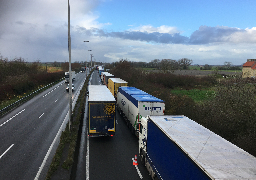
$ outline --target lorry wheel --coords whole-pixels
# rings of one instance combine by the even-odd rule
[[[156,180],[158,180],[158,177],[155,175],[153,179]]]
[[[145,165],[145,158],[142,154],[140,157],[141,163],[144,167]]]

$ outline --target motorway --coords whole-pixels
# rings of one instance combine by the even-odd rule
[[[69,99],[68,92],[66,92],[66,85],[63,81],[43,92],[14,110],[10,113],[0,119],[0,179],[13,180],[19,179],[20,180],[34,180],[43,161],[57,133],[69,110]],[[87,73],[80,73],[76,75],[76,79],[73,83],[76,89],[73,93],[73,100],[79,91],[78,89],[83,83]],[[38,179],[44,179],[48,169],[44,168]],[[46,168],[51,161],[50,157],[46,164]]]
[[[87,141],[89,144],[89,178],[87,175],[87,179],[93,180],[112,179],[123,179],[121,180],[141,179],[137,170],[133,164],[132,158],[134,158],[136,153],[137,156],[139,151],[138,144],[138,139],[135,135],[134,136],[126,125],[122,117],[117,112],[116,120],[117,118],[116,132],[115,136],[111,137],[90,137]],[[145,166],[142,165],[140,161],[138,155],[138,168],[144,180],[149,180],[151,179]],[[92,75],[91,84],[93,85],[97,85],[101,84],[101,82],[97,71],[94,71]]]

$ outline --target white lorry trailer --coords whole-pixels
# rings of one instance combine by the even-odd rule
[[[141,126],[139,134],[139,152],[140,158],[147,168],[153,180],[160,179],[167,180],[171,179],[182,180],[186,179],[195,180],[213,179],[220,180],[241,179],[245,180],[252,179],[256,179],[256,158],[218,135],[185,116],[150,116],[141,118]]]
[[[126,121],[127,124],[130,128],[133,133],[138,137],[138,131],[141,117],[145,117],[148,115],[164,115],[165,108],[165,104],[163,100],[157,98],[141,90],[134,87],[127,87],[123,86],[118,88],[117,99],[117,107],[123,116]]]
[[[92,137],[105,136],[114,136],[116,131],[116,101],[114,97],[110,91],[106,86],[102,85],[89,85],[88,88],[89,92],[88,107],[89,116],[88,117],[88,135]]]
[[[69,72],[65,72],[65,83],[69,83]],[[74,81],[76,76],[75,71],[71,71],[72,80]]]

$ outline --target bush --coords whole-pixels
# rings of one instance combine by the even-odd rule
[[[197,109],[195,114],[193,118],[198,122],[212,131],[228,140],[251,153],[256,155],[256,150],[252,151],[252,148],[247,143],[251,142],[255,142],[256,134],[256,123],[255,119],[256,115],[256,100],[255,98],[256,94],[255,85],[246,84],[240,83],[236,85],[228,83],[219,87],[216,93],[216,97],[211,101],[203,104],[197,105]],[[243,142],[246,137],[247,141]],[[250,144],[254,147],[255,145]]]

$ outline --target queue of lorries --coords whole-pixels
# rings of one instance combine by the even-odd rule
[[[116,131],[116,109],[124,118],[128,126],[134,134],[138,137],[139,145],[138,151],[141,161],[146,167],[152,179],[183,179],[193,179],[197,180],[206,179],[256,179],[256,158],[238,147],[187,117],[182,115],[164,115],[165,107],[165,102],[141,90],[134,87],[129,87],[127,82],[119,78],[115,78],[112,74],[103,71],[101,67],[98,67],[99,74],[104,85],[89,85],[89,98],[88,102],[89,106],[89,121],[88,132],[89,136],[114,136]]]

